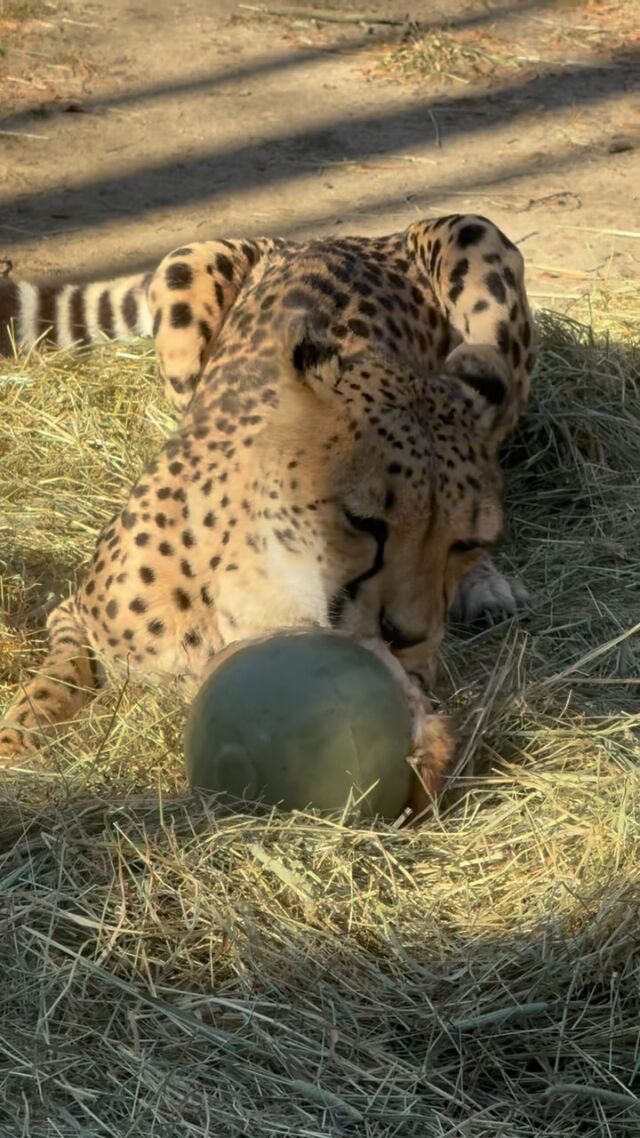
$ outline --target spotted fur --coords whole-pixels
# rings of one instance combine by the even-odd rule
[[[32,746],[38,731],[71,717],[110,667],[130,668],[159,678],[178,677],[193,691],[215,655],[227,645],[281,628],[329,627],[365,642],[401,674],[414,711],[415,739],[430,791],[438,786],[450,747],[434,747],[434,722],[421,690],[430,681],[449,610],[459,587],[496,572],[485,560],[502,529],[497,449],[526,402],[535,355],[535,331],[524,289],[522,255],[488,219],[458,215],[415,223],[402,233],[376,239],[349,237],[299,244],[275,240],[203,242],[173,251],[150,277],[50,292],[0,281],[5,348],[11,321],[23,348],[45,331],[54,343],[66,344],[73,331],[82,340],[152,331],[168,396],[181,416],[180,425],[135,485],[125,506],[102,531],[84,583],[49,617],[50,654],[8,710],[0,735],[0,752],[10,755]]]

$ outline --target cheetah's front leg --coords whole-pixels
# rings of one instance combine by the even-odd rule
[[[427,277],[445,316],[462,341],[447,358],[446,371],[464,381],[488,400],[491,414],[495,416],[494,442],[496,446],[514,427],[527,400],[537,352],[536,330],[525,290],[523,257],[515,245],[488,219],[472,214],[415,223],[407,232],[407,246],[420,269]],[[461,583],[451,611],[452,619],[464,623],[495,623],[515,615],[528,599],[525,587],[503,575],[487,555],[479,561]],[[494,353],[496,367],[478,366],[477,346],[487,361]]]
[[[426,276],[443,314],[462,342],[448,357],[448,365],[468,346],[492,347],[504,366],[494,376],[478,375],[479,391],[495,408],[495,436],[501,440],[513,429],[528,398],[530,382],[537,356],[537,335],[524,284],[524,260],[518,248],[488,219],[475,215],[457,215],[453,217],[418,222],[408,228],[405,238],[407,249],[420,272]]]
[[[35,675],[22,686],[0,725],[0,762],[37,748],[39,735],[49,733],[53,727],[74,717],[97,687],[97,673],[93,656],[86,642],[86,630],[77,609],[75,598],[56,607],[50,614],[47,622],[49,646],[47,656]]]

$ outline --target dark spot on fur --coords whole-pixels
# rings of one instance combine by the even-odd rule
[[[371,317],[376,315],[377,310],[376,306],[373,302],[366,300],[362,300],[359,304],[359,310],[362,315]]]
[[[330,359],[337,354],[334,348],[328,344],[322,344],[306,336],[296,344],[293,350],[292,362],[294,367],[300,374],[316,368]]]
[[[496,328],[498,345],[503,355],[507,356],[510,350],[511,343],[511,339],[508,324],[504,321],[500,321]]]
[[[453,282],[448,294],[448,297],[451,303],[455,303],[458,299],[464,289],[464,277],[468,274],[469,268],[469,260],[466,258],[461,258],[456,264],[450,274],[450,280]]]
[[[489,291],[498,303],[504,304],[506,300],[506,290],[502,278],[498,272],[494,271],[488,273],[485,279],[485,285]]]
[[[185,611],[191,608],[191,600],[188,594],[184,590],[178,587],[173,590],[173,597],[179,609]]]
[[[233,263],[225,254],[218,254],[216,257],[216,265],[217,269],[226,280],[230,282],[233,280]]]
[[[429,266],[431,274],[433,274],[435,270],[436,262],[441,252],[442,246],[441,240],[438,237],[435,241],[431,250]]]
[[[500,377],[494,374],[480,373],[476,375],[463,374],[463,381],[475,390],[491,405],[498,405],[502,403],[505,397],[505,390],[504,385]]]
[[[171,305],[170,316],[171,328],[179,329],[188,327],[192,322],[193,317],[192,310],[189,304],[185,302],[178,302]]]
[[[166,285],[170,290],[187,289],[192,285],[193,279],[193,274],[191,268],[187,263],[180,262],[170,264],[167,268],[165,277]]]
[[[486,233],[484,226],[476,223],[470,223],[461,227],[457,235],[457,244],[463,249],[479,243]]]

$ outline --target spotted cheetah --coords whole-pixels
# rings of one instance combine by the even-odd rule
[[[83,584],[48,616],[49,653],[34,677],[24,684],[0,728],[0,753],[9,756],[34,747],[40,731],[72,717],[114,666],[160,678],[177,677],[188,694],[197,688],[216,654],[230,644],[284,628],[327,627],[367,643],[401,678],[414,712],[415,740],[429,790],[437,790],[451,747],[433,743],[438,732],[425,697],[451,605],[472,618],[488,587],[508,611],[514,600],[486,556],[503,530],[497,447],[515,424],[527,398],[536,352],[535,329],[526,297],[522,256],[512,242],[484,217],[456,215],[413,223],[403,232],[377,238],[345,237],[297,243],[276,239],[205,241],[172,251],[152,274],[84,286],[0,282],[0,352],[46,340],[61,347],[108,338],[152,334],[167,395],[181,419],[176,430],[137,481],[124,508],[104,527]]]

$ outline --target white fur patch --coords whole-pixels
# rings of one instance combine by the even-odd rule
[[[17,323],[18,348],[26,349],[31,348],[35,343],[37,336],[38,298],[38,291],[36,287],[26,282],[18,282],[18,287],[20,303],[19,317]]]
[[[450,619],[455,623],[468,625],[480,622],[490,625],[494,625],[515,616],[528,603],[528,592],[517,579],[508,578],[499,571],[491,560],[487,558],[477,563],[461,582],[450,612]]]

